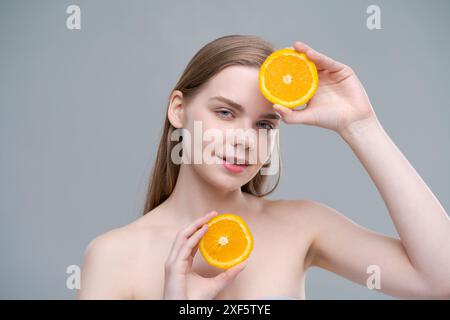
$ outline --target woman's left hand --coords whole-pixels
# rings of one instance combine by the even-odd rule
[[[357,123],[370,123],[378,121],[363,86],[352,69],[348,66],[314,50],[304,43],[300,42],[294,42],[293,49],[306,54],[308,58],[314,62],[317,68],[319,79],[319,86],[314,96],[306,105],[306,109],[296,110],[291,109],[275,104],[274,107],[281,115],[285,123],[298,123],[317,126],[332,130],[342,135],[349,131],[352,126]]]

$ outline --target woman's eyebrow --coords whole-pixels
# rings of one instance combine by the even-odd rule
[[[281,120],[281,116],[277,113],[269,113],[261,115],[261,118],[267,119],[280,120]]]
[[[244,112],[244,108],[239,104],[238,103],[231,100],[222,96],[216,96],[209,99],[210,100],[217,100],[225,103],[241,112]]]
[[[216,96],[212,97],[208,100],[217,100],[223,102],[227,104],[233,108],[241,112],[244,112],[244,108],[238,103],[222,96]],[[261,118],[271,119],[280,120],[281,118],[281,116],[277,113],[269,113],[261,115]]]

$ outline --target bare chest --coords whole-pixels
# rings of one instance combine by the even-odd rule
[[[291,228],[285,228],[278,226],[253,225],[251,227],[254,240],[253,250],[248,260],[248,265],[245,270],[240,273],[237,278],[218,295],[215,299],[257,299],[267,296],[279,295],[296,297],[302,299],[304,298],[305,267],[304,262],[309,246],[309,238],[307,234],[298,232]],[[134,281],[133,290],[137,299],[162,299],[164,288],[164,264],[172,243],[172,236],[160,241],[157,247],[147,254],[144,254],[135,277],[140,281]],[[213,277],[224,271],[208,265],[198,250],[193,260],[192,271],[204,277]]]

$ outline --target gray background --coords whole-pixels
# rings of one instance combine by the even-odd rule
[[[81,265],[85,247],[96,235],[130,222],[140,214],[149,172],[153,163],[169,93],[190,58],[207,42],[227,34],[252,34],[262,36],[280,48],[291,45],[295,40],[303,40],[315,48],[353,67],[364,85],[379,118],[385,129],[437,196],[445,208],[449,208],[450,171],[449,78],[448,40],[450,1],[285,1],[246,1],[0,1],[0,298],[73,299],[76,293],[66,288],[66,266],[74,264]],[[279,188],[268,198],[311,199],[326,203],[366,227],[392,236],[396,233],[383,202],[371,180],[349,147],[333,132],[314,127],[283,125],[281,134],[283,174]],[[307,299],[387,299],[391,298],[322,270],[313,269],[308,273],[306,291]],[[66,9],[71,3],[81,5],[82,30],[66,30]],[[366,29],[366,9],[371,3],[381,6],[382,31]]]

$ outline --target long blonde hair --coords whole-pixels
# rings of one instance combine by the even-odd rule
[[[196,53],[186,67],[179,80],[171,92],[178,90],[183,93],[183,99],[189,100],[199,91],[200,87],[216,74],[228,66],[237,65],[260,67],[264,61],[274,50],[273,46],[268,42],[257,36],[245,35],[227,35],[219,38],[207,44]],[[172,133],[175,129],[170,122],[166,113],[166,117],[153,169],[151,173],[145,202],[143,210],[143,216],[163,202],[169,197],[175,186],[178,176],[180,165],[173,163],[170,159],[171,150],[178,142],[170,139]],[[261,175],[260,171],[247,183],[241,187],[242,191],[261,197],[265,196],[273,192],[279,183],[281,170],[277,170],[275,181],[272,187],[265,191],[269,175]],[[267,162],[264,167],[271,164]],[[279,162],[281,166],[281,158]]]

